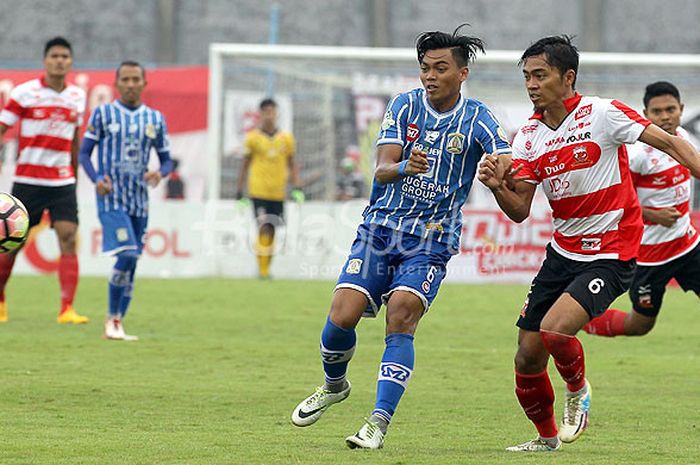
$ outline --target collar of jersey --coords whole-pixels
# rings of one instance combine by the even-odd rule
[[[454,106],[454,107],[449,110],[445,112],[439,112],[433,108],[430,104],[428,100],[425,92],[423,92],[423,101],[425,107],[431,115],[437,118],[439,117],[441,118],[452,114],[460,109],[465,102],[465,98],[460,94],[458,102]]]
[[[115,106],[116,105],[121,109],[128,112],[132,113],[136,113],[140,111],[144,108],[144,104],[142,102],[137,108],[133,109],[131,108],[122,103],[118,98],[114,102]]]
[[[583,96],[577,92],[575,92],[574,96],[564,100],[563,102],[568,113],[570,113],[577,107],[581,100]],[[534,120],[541,120],[543,117],[543,111],[537,109],[529,119]]]
[[[68,84],[64,82],[64,86],[63,90],[59,91],[57,91],[49,86],[48,85],[46,81],[45,76],[41,76],[39,79],[40,81],[40,85],[45,88],[50,90],[58,94],[61,94],[68,86]]]

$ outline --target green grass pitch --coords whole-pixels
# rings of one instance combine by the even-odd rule
[[[582,335],[593,394],[590,428],[580,440],[554,454],[525,455],[504,453],[504,447],[533,438],[536,433],[521,411],[513,393],[512,358],[517,337],[514,323],[527,287],[445,285],[417,332],[415,372],[381,451],[346,450],[344,437],[355,432],[373,406],[377,366],[383,350],[383,319],[362,321],[358,329],[358,347],[349,372],[355,390],[346,402],[331,408],[318,423],[305,429],[292,426],[288,418],[294,406],[323,380],[317,345],[333,289],[330,282],[223,280],[139,280],[126,329],[142,338],[134,344],[100,339],[106,301],[106,279],[82,278],[75,308],[93,318],[87,326],[68,327],[55,324],[59,288],[54,276],[44,277],[12,277],[8,290],[10,322],[0,326],[2,353],[0,384],[0,461],[3,465],[50,464],[249,464],[395,464],[678,464],[700,463],[700,308],[696,296],[670,290],[656,328],[646,337],[608,339]],[[563,383],[550,365],[557,395],[557,416],[561,413]],[[617,302],[622,309],[630,308],[625,296]]]

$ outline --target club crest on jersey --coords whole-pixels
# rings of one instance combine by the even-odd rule
[[[418,138],[420,130],[419,129],[415,124],[411,123],[407,126],[406,135],[407,139],[410,143],[414,141]]]
[[[381,126],[382,130],[386,130],[395,125],[395,121],[393,117],[393,114],[391,110],[387,110],[382,121]]]
[[[588,162],[588,153],[586,148],[583,144],[578,146],[574,147],[573,152],[574,164],[583,164]]]
[[[506,134],[504,130],[499,126],[497,130],[497,134],[501,139],[502,140],[507,143],[509,142]]]
[[[460,133],[449,133],[447,141],[446,150],[450,153],[454,154],[458,154],[462,152],[464,147],[464,142],[465,136]]]
[[[349,274],[358,274],[360,273],[363,261],[362,259],[361,259],[354,258],[349,260],[345,271]]]
[[[145,128],[145,136],[151,139],[155,139],[156,137],[156,131],[154,125],[150,123],[148,123]]]

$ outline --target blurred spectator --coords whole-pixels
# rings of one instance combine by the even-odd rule
[[[184,182],[180,176],[178,171],[179,165],[179,160],[173,158],[173,166],[172,171],[169,176],[166,182],[166,190],[165,199],[172,199],[183,200],[185,197],[185,186]]]
[[[363,174],[357,168],[357,161],[351,157],[347,156],[341,160],[340,167],[340,172],[337,183],[337,194],[336,199],[342,201],[366,197],[366,183]]]

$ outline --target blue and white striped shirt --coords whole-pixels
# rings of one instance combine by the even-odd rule
[[[98,167],[97,172],[99,176],[109,175],[113,186],[112,191],[104,196],[97,195],[98,212],[106,212],[118,210],[124,211],[133,216],[144,217],[148,215],[148,187],[144,179],[148,166],[151,149],[155,148],[159,155],[169,153],[169,142],[166,123],[162,113],[143,104],[133,110],[117,101],[97,107],[91,115],[84,138],[96,141],[98,145]]]
[[[396,95],[389,103],[378,136],[377,145],[394,144],[403,146],[403,160],[407,160],[414,146],[426,152],[430,167],[427,173],[415,176],[404,176],[392,183],[382,184],[374,181],[369,205],[364,214],[364,223],[385,226],[405,233],[432,238],[448,245],[455,251],[459,251],[459,239],[461,231],[461,208],[466,200],[473,181],[478,163],[484,153],[510,153],[511,149],[504,132],[494,115],[484,104],[476,100],[461,97],[452,109],[441,114],[431,107],[422,88]]]

